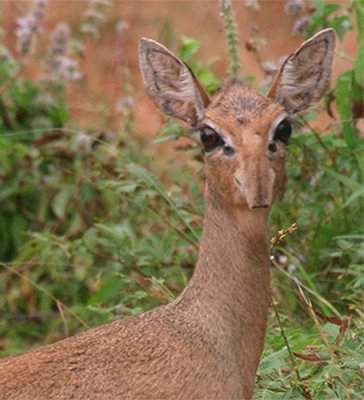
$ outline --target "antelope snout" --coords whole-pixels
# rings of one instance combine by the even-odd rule
[[[247,186],[247,196],[246,198],[249,209],[266,208],[270,208],[272,201],[272,183],[268,173],[260,174],[252,174],[255,175],[255,179],[248,179],[249,184]]]
[[[273,195],[274,173],[270,170],[268,162],[264,162],[262,159],[258,160],[250,159],[244,161],[244,166],[238,173],[236,177],[236,181],[241,194],[245,199],[249,209],[270,208],[273,200]]]

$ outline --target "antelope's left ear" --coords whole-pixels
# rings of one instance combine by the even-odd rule
[[[164,46],[157,42],[151,39],[141,38],[139,47],[140,65],[144,83],[150,95],[159,109],[166,114],[184,121],[194,127],[198,126],[204,115],[204,110],[210,102],[209,96],[187,65]]]
[[[333,29],[326,29],[321,31],[305,42],[293,53],[286,59],[281,68],[274,79],[268,95],[283,106],[288,113],[292,114],[307,108],[313,103],[319,101],[323,96],[328,88],[330,79],[335,47],[335,34]]]

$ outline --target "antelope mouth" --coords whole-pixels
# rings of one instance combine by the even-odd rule
[[[267,204],[257,204],[259,205],[255,205],[251,206],[252,209],[263,208],[269,208],[269,205]]]

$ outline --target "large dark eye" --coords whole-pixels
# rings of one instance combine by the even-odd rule
[[[292,132],[292,128],[291,123],[288,119],[284,119],[284,120],[280,122],[276,129],[274,133],[273,140],[276,141],[280,141],[285,144],[287,145],[289,142],[290,137]]]
[[[206,125],[205,125],[200,128],[200,135],[201,141],[205,151],[209,152],[213,150],[217,147],[223,145],[224,143],[220,135],[214,130],[210,127]]]

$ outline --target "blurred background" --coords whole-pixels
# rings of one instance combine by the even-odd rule
[[[122,107],[123,98],[127,95],[125,86],[132,85],[133,93],[138,93],[139,99],[133,106],[138,127],[136,134],[150,139],[161,127],[162,119],[143,89],[138,64],[138,40],[144,36],[160,41],[173,51],[177,51],[181,45],[181,37],[196,38],[201,44],[198,54],[200,60],[216,59],[211,68],[219,78],[223,78],[229,64],[224,34],[219,2],[215,1],[161,0],[100,2],[100,7],[95,8],[86,0],[50,0],[45,10],[46,15],[41,24],[43,34],[37,38],[37,53],[41,54],[45,52],[59,23],[68,23],[71,40],[80,40],[78,52],[75,42],[72,56],[77,63],[82,76],[69,85],[67,95],[70,102],[69,108],[73,118],[83,127],[89,126],[90,123],[105,126],[105,122],[112,128],[118,124],[118,105]],[[266,77],[262,62],[267,64],[266,69],[277,67],[285,57],[302,43],[305,22],[314,9],[310,2],[296,1],[290,8],[284,0],[236,1],[235,10],[241,43],[240,52],[243,72],[256,77],[256,83],[261,83]],[[16,19],[26,13],[32,1],[3,0],[0,4],[1,9],[0,22],[5,32],[3,39],[10,48],[15,49],[17,38],[15,32],[17,28]],[[357,43],[355,30],[349,30],[339,48],[351,58],[355,55]],[[36,60],[28,61],[24,73],[31,78],[41,78],[43,66]],[[334,74],[337,75],[348,67],[350,63],[347,58],[336,59]],[[254,45],[259,47],[259,57],[253,49]]]
[[[363,254],[363,176],[364,172],[363,123],[364,2],[360,0],[241,0],[233,2],[237,33],[234,27],[225,28],[220,1],[56,0],[0,0],[0,292],[0,356],[6,356],[77,333],[87,328],[170,302],[182,291],[192,273],[197,254],[203,211],[203,173],[199,145],[185,127],[161,115],[144,91],[138,65],[138,40],[144,36],[160,41],[188,63],[212,95],[230,75],[231,52],[237,51],[246,83],[265,93],[284,59],[306,39],[323,28],[334,28],[338,40],[331,88],[320,104],[298,117],[287,163],[289,179],[285,197],[271,212],[271,236],[297,222],[298,229],[286,235],[272,250],[273,296],[266,347],[257,379],[256,399],[305,398],[363,398],[363,287],[364,283]]]

